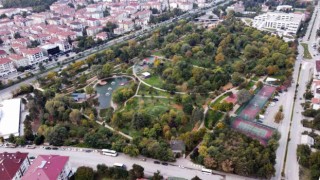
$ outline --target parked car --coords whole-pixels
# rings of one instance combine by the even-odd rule
[[[58,150],[60,148],[57,147],[53,147],[52,150]]]
[[[37,148],[33,145],[27,145],[26,148],[29,149],[34,149]]]
[[[154,164],[160,164],[160,162],[158,161],[154,161]]]
[[[51,150],[51,147],[45,147],[46,150]]]
[[[274,98],[273,101],[275,102],[280,101],[278,99]]]
[[[168,164],[169,163],[165,162],[160,163],[165,166],[168,166]]]

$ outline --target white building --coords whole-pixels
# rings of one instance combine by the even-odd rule
[[[48,59],[47,57],[43,55],[43,53],[41,49],[37,47],[38,48],[34,48],[24,49],[20,50],[23,56],[28,58],[29,60],[29,64],[36,64],[45,60]]]
[[[309,147],[314,145],[314,139],[308,135],[302,135],[301,138],[301,144],[304,144],[309,146]]]
[[[9,74],[13,72],[16,72],[16,68],[14,66],[13,62],[8,58],[0,58],[0,75],[1,77]]]
[[[290,5],[280,5],[276,7],[276,9],[277,11],[281,11],[292,10],[292,6]]]
[[[305,15],[299,14],[289,13],[273,12],[269,12],[264,14],[256,16],[254,19],[253,23],[253,27],[254,27],[260,30],[275,30],[281,32],[292,34],[296,34],[299,29],[299,28],[304,17],[303,16]]]
[[[12,61],[13,61],[15,66],[18,67],[24,67],[29,65],[29,61],[28,58],[22,56],[17,54],[11,54],[7,57]]]
[[[12,99],[8,100],[5,100],[1,102],[0,103],[1,104],[0,109],[0,136],[1,136],[5,139],[9,138],[10,134],[12,134],[15,136],[19,136],[20,134],[20,123],[21,103],[21,99]]]

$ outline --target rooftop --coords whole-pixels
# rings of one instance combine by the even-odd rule
[[[7,58],[0,58],[0,65],[3,64],[5,64],[11,62],[11,60]]]
[[[44,180],[51,180],[58,179],[59,176],[62,170],[63,170],[69,159],[69,157],[68,156],[50,155],[39,155],[33,162],[30,166],[25,174],[21,179],[24,180],[37,180],[35,179]]]
[[[320,72],[320,60],[317,60],[316,63],[316,71],[319,72]]]
[[[29,153],[24,153],[18,152],[14,153],[2,152],[4,153],[0,153],[0,179],[3,180],[9,180],[13,179],[13,178],[23,162],[26,158],[28,154]]]
[[[0,136],[4,137],[6,139],[8,138],[10,134],[17,136],[19,135],[20,117],[20,103],[21,99],[11,99],[9,100],[5,100],[0,103],[1,104],[0,109]]]

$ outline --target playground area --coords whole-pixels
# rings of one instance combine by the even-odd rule
[[[267,141],[269,140],[273,133],[274,129],[270,127],[254,122],[254,121],[256,117],[259,113],[260,111],[265,105],[274,92],[276,88],[274,87],[268,86],[264,86],[245,106],[244,104],[238,112],[238,116],[233,120],[232,125],[233,128],[251,137],[259,140],[262,144],[266,145]]]
[[[149,56],[151,57],[145,58],[140,62],[135,65],[134,65],[133,69],[134,67],[135,72],[140,73],[149,71],[151,67],[153,67],[154,62],[156,58],[153,56]]]

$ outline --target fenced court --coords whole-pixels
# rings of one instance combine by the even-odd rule
[[[268,86],[264,86],[247,104],[242,106],[240,111],[238,111],[238,115],[232,122],[232,127],[237,130],[251,137],[259,140],[262,144],[266,145],[268,141],[271,137],[273,133],[274,129],[270,127],[254,122],[253,121],[259,113],[260,111],[265,105],[274,92],[276,88],[274,87]]]
[[[235,129],[251,137],[259,140],[262,144],[266,145],[268,141],[271,137],[273,133],[274,129],[270,127],[252,122],[244,120],[239,117],[237,117],[233,120],[232,127]]]
[[[246,120],[253,121],[260,111],[265,105],[268,101],[268,100],[272,95],[275,90],[275,87],[268,86],[264,86],[245,106],[238,114],[240,117]]]

